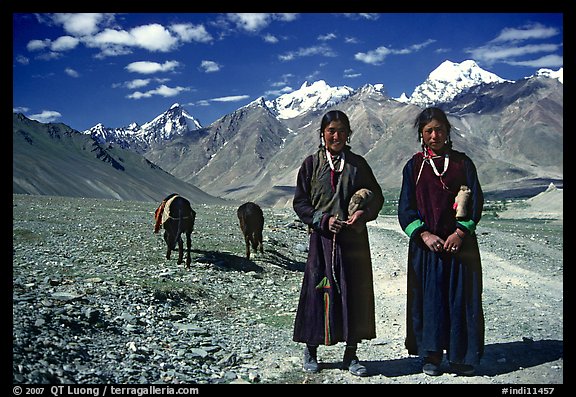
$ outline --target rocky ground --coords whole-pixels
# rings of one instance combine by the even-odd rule
[[[322,371],[316,375],[302,372],[302,345],[291,341],[292,326],[306,257],[307,232],[290,209],[265,209],[264,254],[257,253],[249,260],[244,259],[244,244],[233,207],[197,206],[196,229],[192,236],[192,266],[190,271],[165,258],[165,247],[161,234],[153,234],[153,213],[157,204],[57,197],[13,195],[13,284],[12,379],[13,383],[146,384],[211,383],[310,384],[563,384],[563,225],[561,220],[503,219],[487,213],[477,229],[483,262],[486,329],[486,352],[475,376],[463,377],[451,374],[445,364],[443,376],[431,377],[422,374],[419,359],[407,355],[404,345],[407,240],[394,215],[383,215],[369,224],[376,294],[377,339],[360,344],[358,353],[371,375],[360,379],[339,368],[344,346],[319,347]]]

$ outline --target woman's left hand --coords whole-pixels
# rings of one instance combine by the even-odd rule
[[[456,253],[460,250],[462,243],[462,239],[458,236],[456,232],[455,232],[451,234],[450,234],[445,241],[444,245],[443,247],[445,252],[452,253]]]
[[[357,210],[350,216],[346,222],[346,224],[358,233],[362,231],[365,227],[366,223],[364,215],[364,210]]]

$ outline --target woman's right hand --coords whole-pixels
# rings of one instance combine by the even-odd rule
[[[443,250],[444,243],[445,243],[443,239],[436,235],[427,231],[423,231],[420,235],[424,243],[431,251],[436,252],[442,252]]]

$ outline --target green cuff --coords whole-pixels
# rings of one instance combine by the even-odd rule
[[[424,226],[424,222],[419,219],[416,219],[416,220],[410,223],[404,230],[405,234],[406,233],[410,238],[414,232],[414,231],[423,226]]]
[[[470,234],[474,234],[476,228],[476,224],[475,222],[471,220],[466,220],[468,221],[458,221],[456,222],[470,233]]]

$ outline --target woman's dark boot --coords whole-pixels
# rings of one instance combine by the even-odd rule
[[[423,372],[430,376],[438,376],[443,374],[440,367],[441,365],[443,354],[442,352],[435,352],[429,351],[423,360]]]
[[[360,364],[359,360],[356,354],[357,349],[357,345],[347,345],[345,349],[343,360],[343,369],[348,369],[349,372],[356,376],[367,376],[367,371],[366,367]]]
[[[304,360],[303,367],[306,372],[310,372],[315,373],[319,372],[319,365],[317,359],[317,347],[319,346],[306,345],[304,352]]]

